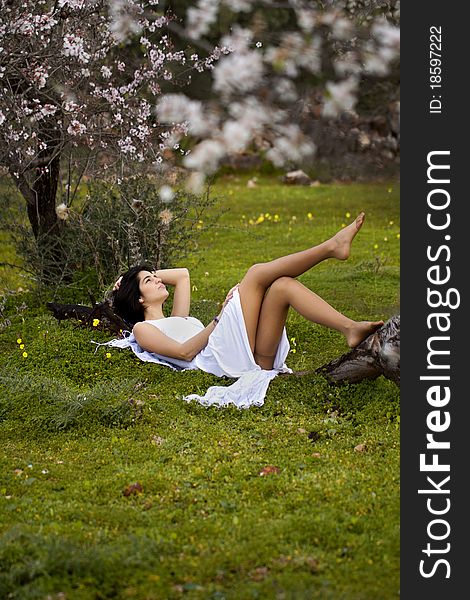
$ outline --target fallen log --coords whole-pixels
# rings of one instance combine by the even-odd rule
[[[348,382],[355,383],[365,379],[374,379],[381,375],[393,381],[396,385],[400,387],[400,315],[395,315],[373,334],[369,336],[354,349],[318,368],[316,372],[325,375],[327,379],[334,383]]]
[[[46,305],[56,319],[60,321],[62,320],[73,319],[77,321],[79,325],[86,327],[92,327],[95,329],[107,330],[114,334],[122,334],[122,331],[132,329],[132,327],[113,312],[110,300],[106,300],[100,303],[94,302],[92,307],[76,304],[62,304],[50,302]],[[97,326],[92,324],[98,320]]]

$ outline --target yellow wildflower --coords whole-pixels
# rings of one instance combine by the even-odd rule
[[[310,211],[307,215],[308,219],[311,220],[313,219],[313,216],[311,212]]]
[[[397,239],[400,239],[400,233],[397,233],[396,235]]]
[[[93,327],[99,326],[98,325],[100,321],[99,319],[95,318],[93,321]]]
[[[25,346],[23,345],[25,344],[20,344],[20,346],[19,346],[21,350],[23,350]]]
[[[393,219],[392,221],[391,219],[389,222],[389,225],[393,225],[394,223]]]
[[[343,228],[347,225],[345,223],[341,223],[341,227]]]
[[[17,339],[17,344],[21,344],[22,343],[22,339],[20,338]]]
[[[386,237],[384,237],[384,241],[387,242],[388,240],[388,238]]]
[[[108,359],[111,358],[111,353],[107,352],[106,354],[106,358]]]
[[[379,247],[379,245],[378,244],[374,244],[374,249],[378,249]]]
[[[22,356],[25,358],[27,358],[28,354],[27,352],[23,352]]]
[[[347,217],[345,218],[350,218],[351,214],[350,212],[346,212],[345,216]]]

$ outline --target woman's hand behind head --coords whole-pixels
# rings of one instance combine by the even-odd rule
[[[119,289],[122,280],[122,276],[120,276],[116,282],[114,283],[113,290],[111,291],[115,291]]]

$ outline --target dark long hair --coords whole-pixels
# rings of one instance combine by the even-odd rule
[[[129,269],[122,277],[119,289],[113,292],[113,308],[116,313],[127,322],[132,325],[140,321],[144,321],[144,309],[141,302],[139,302],[141,295],[139,284],[138,274],[142,271],[154,271],[153,267],[147,264],[140,264]]]

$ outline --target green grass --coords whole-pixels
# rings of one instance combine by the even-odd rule
[[[302,599],[386,600],[399,597],[399,393],[395,385],[384,379],[334,388],[316,374],[279,376],[271,382],[264,407],[247,410],[209,408],[183,402],[180,396],[230,382],[202,372],[174,372],[164,367],[138,362],[129,351],[96,349],[89,340],[104,341],[111,337],[104,332],[77,329],[71,321],[59,324],[26,294],[8,298],[8,325],[0,332],[0,434],[2,440],[0,498],[0,597],[17,599],[61,598],[60,592],[68,599],[247,599],[251,598]],[[247,177],[231,175],[216,181],[215,190],[229,210],[203,240],[203,259],[196,257],[186,263],[193,277],[192,314],[207,323],[227,293],[251,264],[303,249],[324,239],[364,209],[368,220],[355,241],[351,258],[345,263],[326,262],[300,277],[301,281],[351,317],[359,319],[385,319],[399,311],[399,190],[397,182],[295,188],[280,185],[273,177],[259,176],[256,189],[246,188]],[[348,349],[338,333],[310,324],[290,310],[286,327],[292,350],[286,362],[293,370],[312,370]],[[268,212],[273,216],[254,226],[247,223]],[[278,473],[259,476],[265,466],[278,466]],[[354,451],[360,443],[366,445],[363,452]]]

